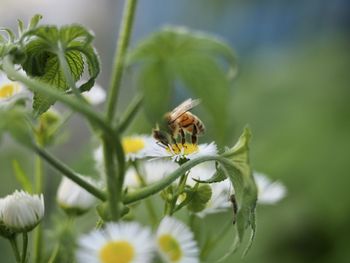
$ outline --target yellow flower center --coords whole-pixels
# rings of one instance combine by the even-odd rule
[[[131,153],[136,153],[141,150],[145,147],[145,143],[143,139],[141,138],[140,138],[127,137],[122,140],[122,144],[124,151],[126,154]]]
[[[175,262],[179,261],[182,257],[182,251],[180,246],[177,240],[170,235],[168,234],[164,234],[166,235],[163,235],[158,238],[158,242],[159,246],[163,253],[165,253],[170,260],[171,262]]]
[[[5,84],[0,87],[0,99],[6,99],[12,96],[19,91],[20,87],[18,83],[14,82],[10,82]]]
[[[133,246],[128,242],[126,241],[114,241],[107,243],[100,251],[99,256],[102,263],[128,263],[132,262],[133,259],[135,254]]]
[[[184,143],[186,144],[173,144],[166,148],[168,152],[178,155],[177,154],[183,153],[185,155],[187,155],[198,151],[198,145],[196,144]]]

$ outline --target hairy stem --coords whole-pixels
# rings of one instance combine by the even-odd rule
[[[155,183],[141,189],[133,192],[126,195],[123,200],[124,204],[129,204],[141,200],[159,192],[164,189],[171,184],[178,178],[184,174],[189,170],[200,163],[210,161],[217,161],[226,165],[232,166],[232,163],[228,160],[220,156],[204,156],[187,162],[181,166],[171,174]]]
[[[114,118],[116,106],[117,106],[118,92],[119,94],[120,87],[124,66],[126,51],[128,47],[134,19],[135,12],[137,4],[137,0],[127,0],[124,7],[123,16],[120,28],[117,46],[116,49],[114,61],[112,74],[110,83],[109,90],[107,109],[107,118],[110,122]]]
[[[35,156],[35,192],[39,194],[43,192],[43,165],[42,160],[39,156]],[[33,258],[34,256],[34,262],[41,262],[41,257],[43,249],[42,246],[42,227],[40,223],[35,230],[34,233],[34,253]]]
[[[59,160],[57,159],[45,150],[36,145],[32,145],[31,148],[41,157],[54,167],[64,175],[70,179],[90,193],[99,199],[103,201],[107,200],[106,199],[106,196],[104,192],[89,183],[83,179],[76,173],[63,163]]]

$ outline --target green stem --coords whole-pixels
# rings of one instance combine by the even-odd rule
[[[157,192],[161,191],[171,184],[178,178],[184,174],[193,167],[203,162],[212,161],[217,161],[226,165],[232,166],[232,163],[228,160],[220,156],[205,156],[188,161],[168,176],[162,179],[155,183],[136,191],[129,193],[125,196],[123,200],[124,204],[129,204],[141,200],[150,196],[157,193]]]
[[[117,46],[116,49],[114,61],[112,74],[110,83],[109,90],[107,109],[107,118],[110,122],[114,118],[116,106],[117,106],[118,93],[119,93],[122,76],[123,71],[125,62],[125,57],[129,42],[133,24],[135,12],[137,4],[137,0],[126,0],[124,7],[123,16],[120,28]]]
[[[22,263],[26,263],[27,262],[26,258],[27,260],[27,256],[28,240],[28,233],[26,232],[25,231],[22,235],[23,240],[22,251]],[[36,261],[34,262],[38,262],[40,261]]]
[[[48,263],[53,263],[55,262],[55,258],[56,259],[60,249],[60,243],[57,243],[55,246],[53,251],[48,261]]]
[[[120,212],[118,208],[121,201],[120,197],[118,195],[118,186],[117,184],[118,180],[118,176],[115,167],[114,155],[114,151],[113,147],[110,143],[110,141],[105,138],[104,137],[102,141],[103,143],[103,152],[105,168],[107,184],[107,197],[109,205],[110,211],[111,216],[113,221],[115,221],[119,220],[120,214]]]
[[[54,167],[64,175],[76,183],[90,193],[99,199],[103,201],[107,200],[106,199],[106,196],[104,192],[89,183],[83,179],[76,173],[67,166],[44,149],[34,144],[33,144],[31,148],[41,157]]]
[[[141,106],[143,98],[143,96],[139,94],[132,100],[125,112],[122,116],[118,126],[118,130],[120,134],[121,133],[125,131],[128,127],[138,112]]]
[[[150,219],[153,227],[158,223],[158,220],[156,211],[151,201],[152,200],[146,199],[145,202],[146,207],[149,214]],[[137,176],[140,181],[142,187],[145,187],[147,184],[142,175],[138,164],[134,162],[133,164],[136,171]]]
[[[59,101],[85,116],[91,121],[97,125],[107,133],[113,135],[114,131],[101,115],[87,103],[82,103],[78,100],[59,91],[53,87],[47,84],[42,82],[38,82],[37,80],[31,79],[17,72],[14,67],[9,58],[8,57],[4,59],[3,68],[6,73],[11,76],[18,81],[23,83],[29,89],[34,92],[39,92],[49,96]]]
[[[35,192],[39,194],[43,192],[43,166],[42,159],[38,156],[36,156],[35,159]],[[42,246],[42,228],[40,223],[35,230],[34,235],[34,262],[41,262],[41,257],[43,249]]]
[[[9,239],[9,240],[11,244],[12,249],[14,253],[15,258],[17,263],[21,263],[21,260],[19,251],[16,239],[16,237],[12,237],[10,238]]]

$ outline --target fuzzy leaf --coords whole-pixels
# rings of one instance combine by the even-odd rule
[[[50,84],[58,89],[62,91],[67,91],[69,88],[68,84],[60,67],[59,62],[57,56],[51,56],[46,62],[46,66],[44,70],[45,74],[40,77],[37,77],[37,79],[46,83]],[[68,51],[65,55],[69,67],[73,77],[76,82],[81,76],[83,72],[84,68],[84,63],[81,54],[76,51]],[[33,103],[34,113],[36,116],[40,115],[48,110],[50,106],[54,104],[55,100],[50,97],[40,93],[36,92],[34,95],[34,101]]]
[[[81,85],[80,89],[82,92],[91,89],[100,71],[100,62],[96,51],[91,44],[93,37],[92,33],[80,25],[73,24],[59,28],[55,26],[40,26],[26,32],[22,36],[20,41],[24,47],[27,59],[21,65],[28,75],[49,84],[53,87],[64,92],[68,91],[69,87],[60,65],[57,54],[63,52],[70,70],[70,72],[73,77],[74,81],[78,81],[81,77],[84,71],[84,58],[88,67],[88,73],[90,77],[87,82]],[[51,98],[35,92],[33,107],[35,114],[39,115],[45,112],[49,107],[55,103],[55,100]]]
[[[190,195],[190,200],[187,206],[188,210],[195,213],[202,211],[206,206],[207,202],[210,200],[212,193],[211,187],[209,185],[206,184],[202,185],[196,185]]]
[[[226,126],[227,102],[231,80],[232,72],[236,71],[236,65],[234,53],[228,44],[217,38],[210,35],[195,31],[190,31],[184,28],[168,27],[144,40],[128,54],[127,62],[129,65],[140,63],[141,67],[140,79],[145,88],[145,94],[155,94],[155,97],[148,101],[154,105],[145,110],[150,115],[157,115],[160,110],[157,105],[169,104],[170,97],[168,96],[178,84],[183,85],[198,97],[202,98],[203,104],[211,113],[214,121],[213,126],[217,127],[217,131],[222,131]],[[157,81],[158,90],[153,84]],[[223,134],[216,134],[219,136],[224,139]],[[166,89],[166,96],[161,96]],[[159,74],[153,74],[156,72],[162,72]],[[151,93],[154,89],[156,93]],[[216,116],[222,116],[218,119]],[[146,70],[150,68],[154,70]]]

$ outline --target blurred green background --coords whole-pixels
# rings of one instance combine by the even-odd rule
[[[345,0],[324,1],[230,0],[214,0],[173,1],[148,0],[139,2],[132,45],[165,24],[180,25],[211,32],[224,38],[234,47],[238,57],[239,71],[228,98],[222,98],[230,107],[226,144],[231,145],[237,138],[244,126],[248,123],[254,135],[251,147],[252,163],[255,169],[283,182],[288,187],[288,197],[274,206],[258,206],[258,236],[249,254],[242,260],[239,252],[227,262],[343,262],[348,262],[350,257],[350,229],[349,162],[350,106],[349,77],[350,61],[350,3]],[[109,79],[111,62],[123,1],[99,1],[85,0],[69,1],[1,0],[0,25],[14,28],[17,18],[27,19],[36,13],[44,14],[44,23],[55,23],[62,24],[76,22],[85,24],[96,33],[96,45],[102,60],[102,73],[98,82],[106,87]],[[92,168],[90,157],[83,154],[90,147],[89,129],[79,117],[75,117],[69,122],[70,137],[64,144],[51,150],[63,160],[82,172]],[[0,197],[10,193],[19,186],[14,179],[11,164],[12,159],[18,159],[29,171],[33,170],[33,155],[17,145],[6,136],[0,147]],[[59,179],[56,172],[47,167],[46,191],[45,195],[48,214],[55,209],[54,195]],[[135,91],[136,85],[131,72],[127,72],[125,84],[122,91],[121,107],[125,107]],[[217,231],[218,222],[230,221],[230,214],[222,214],[219,219],[208,217],[205,231]],[[1,263],[13,262],[9,244],[0,238]],[[138,120],[129,132],[149,132],[153,124],[146,123],[140,115]],[[233,239],[229,233],[221,239],[218,251],[210,256],[213,263],[216,255],[223,253]],[[175,105],[189,94],[180,89],[169,108]],[[210,116],[203,116],[204,123],[210,122]],[[203,140],[211,141],[216,139],[207,135]],[[85,218],[79,219],[82,223],[89,219]]]

